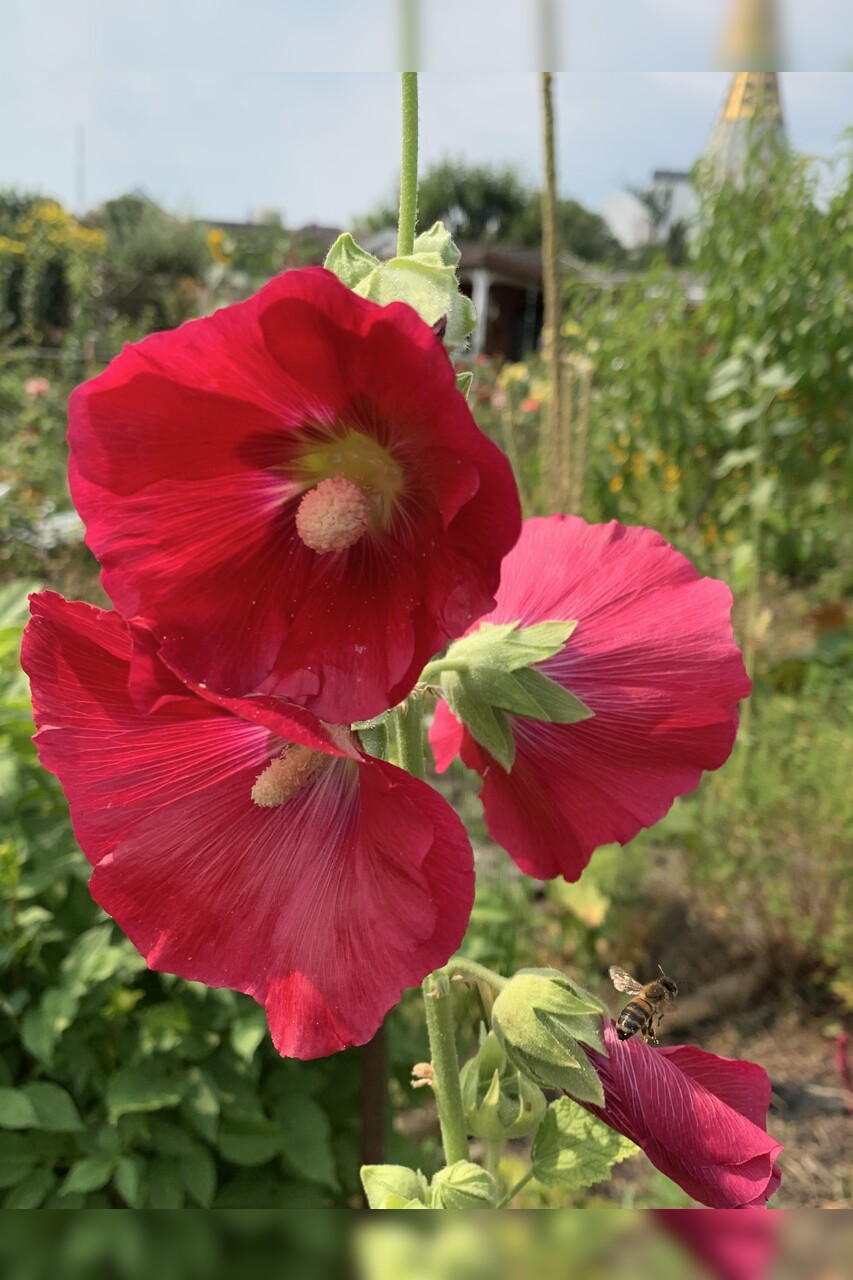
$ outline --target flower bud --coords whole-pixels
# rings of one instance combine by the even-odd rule
[[[499,994],[492,1009],[492,1029],[510,1061],[539,1087],[564,1090],[577,1100],[604,1105],[604,1096],[600,1081],[582,1046],[587,1045],[606,1056],[601,1030],[601,1015],[606,1012],[602,1003],[555,969],[531,969],[518,972]]]
[[[493,1033],[489,1033],[484,1039],[476,1056],[463,1065],[461,1073],[461,1086],[468,1133],[484,1141],[500,1141],[524,1136],[537,1129],[546,1109],[546,1101],[539,1087],[510,1063]]]
[[[459,1161],[440,1170],[431,1181],[432,1207],[436,1209],[482,1209],[494,1207],[497,1200],[496,1188],[493,1179],[484,1169],[467,1161]]]

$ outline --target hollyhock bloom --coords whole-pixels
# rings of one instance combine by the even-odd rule
[[[585,1048],[605,1091],[604,1109],[588,1103],[580,1104],[638,1145],[655,1166],[694,1199],[712,1208],[734,1208],[764,1205],[782,1181],[774,1163],[783,1146],[768,1135],[765,1124],[772,1086],[764,1069],[754,1063],[719,1057],[691,1046],[650,1047],[637,1037],[619,1041],[613,1022],[604,1021],[604,1040],[609,1057]]]
[[[70,485],[108,594],[120,614],[145,620],[161,643],[165,660],[188,678],[232,697],[258,691],[288,697],[328,721],[347,723],[379,713],[409,693],[427,660],[492,604],[501,561],[521,529],[519,502],[508,461],[476,426],[439,339],[411,308],[398,302],[383,308],[357,296],[324,269],[285,272],[248,300],[125,348],[103,374],[76,390],[70,404]],[[155,694],[135,674],[135,698],[145,706]]]
[[[30,676],[40,758],[66,789],[78,842],[94,868],[89,887],[95,899],[117,922],[154,969],[248,993],[265,1006],[274,1042],[283,1055],[312,1058],[368,1041],[405,988],[445,962],[461,941],[473,901],[473,860],[465,829],[448,805],[431,788],[392,765],[362,756],[348,729],[335,729],[277,698],[228,699],[179,682],[140,632],[148,680],[160,688],[156,709],[142,715],[127,693],[132,638],[121,616],[47,592],[32,598],[32,619],[25,632],[21,661]]]
[[[662,1229],[679,1240],[696,1259],[706,1264],[711,1274],[721,1280],[764,1280],[779,1252],[781,1215],[777,1213],[744,1213],[734,1210],[664,1210],[653,1210],[655,1221]]]
[[[740,652],[732,641],[729,589],[721,582],[701,577],[689,562],[653,530],[617,524],[591,525],[573,516],[555,516],[525,521],[521,538],[504,562],[495,609],[479,622],[521,621],[522,627],[553,619],[578,620],[563,650],[537,668],[575,694],[594,714],[591,718],[565,726],[511,716],[516,755],[510,774],[497,764],[441,702],[429,734],[440,771],[457,755],[483,777],[482,799],[488,830],[525,872],[539,878],[577,879],[597,846],[613,842],[625,843],[666,815],[675,797],[695,789],[702,771],[720,767],[731,753],[737,726],[737,704],[751,689]]]

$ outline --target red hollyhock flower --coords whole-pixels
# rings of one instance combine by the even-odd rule
[[[123,616],[144,618],[161,642],[165,659],[183,675],[222,694],[276,693],[304,705],[327,721],[348,722],[381,712],[408,694],[428,659],[493,604],[501,560],[519,535],[521,510],[510,467],[501,452],[481,433],[455,384],[454,370],[438,338],[406,304],[377,305],[354,295],[331,272],[311,268],[281,274],[251,299],[125,348],[104,373],[76,390],[70,403],[70,486],[112,603]],[[141,704],[155,692],[135,687]]]
[[[764,1280],[779,1252],[781,1215],[767,1212],[744,1213],[733,1210],[688,1210],[653,1210],[656,1223],[685,1246],[694,1257],[707,1266],[711,1274],[721,1280]]]
[[[465,829],[448,805],[427,785],[389,764],[361,756],[349,731],[331,728],[275,698],[229,699],[186,687],[151,654],[149,679],[160,683],[156,710],[142,715],[128,696],[131,635],[122,617],[47,592],[32,598],[32,619],[25,633],[21,660],[31,680],[40,759],[60,779],[69,799],[76,836],[93,869],[90,891],[155,969],[248,993],[265,1006],[274,1042],[283,1055],[312,1058],[368,1041],[400,993],[446,961],[462,940],[473,899],[473,860]]]
[[[619,1040],[612,1022],[604,1021],[604,1038],[609,1057],[585,1049],[601,1081],[605,1096],[605,1107],[580,1104],[638,1145],[653,1164],[694,1199],[714,1209],[764,1205],[782,1181],[774,1163],[783,1146],[769,1136],[765,1129],[771,1089],[767,1073],[757,1064],[719,1057],[691,1046],[650,1047],[638,1038]]]
[[[732,641],[729,590],[722,582],[701,577],[689,562],[653,530],[617,524],[591,525],[573,516],[527,519],[519,542],[504,561],[495,609],[477,623],[520,621],[523,627],[546,620],[577,620],[578,625],[562,651],[537,668],[579,697],[595,715],[569,726],[511,717],[517,756],[509,774],[474,739],[441,702],[429,733],[439,771],[446,768],[457,754],[483,777],[482,799],[488,830],[526,873],[542,879],[560,875],[576,881],[597,846],[617,841],[623,844],[666,815],[675,797],[695,789],[703,770],[719,768],[730,755],[737,728],[737,704],[751,689],[740,652]]]

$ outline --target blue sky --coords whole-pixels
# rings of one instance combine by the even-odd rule
[[[0,54],[0,184],[39,189],[76,208],[75,134],[85,129],[87,206],[138,186],[171,209],[213,218],[240,219],[263,207],[279,208],[290,226],[312,221],[342,225],[393,191],[398,164],[398,96],[399,0],[148,0],[144,6],[121,0],[28,0],[4,14],[4,41]],[[561,190],[596,209],[627,184],[643,184],[655,167],[689,167],[702,150],[729,80],[726,72],[713,71],[730,0],[556,0],[559,34],[555,64],[575,68],[557,77]],[[421,75],[423,166],[445,157],[516,166],[531,183],[539,182],[536,0],[422,0],[421,65],[436,69]],[[830,69],[853,65],[852,0],[779,0],[786,65],[808,70],[787,73],[782,85],[792,141],[802,150],[824,154],[853,118],[853,72]]]
[[[0,184],[40,189],[75,207],[75,131],[85,126],[87,205],[140,186],[171,209],[206,217],[239,220],[262,207],[280,208],[289,226],[312,221],[341,225],[393,191],[398,167],[398,77],[393,74],[326,74],[144,71],[7,73],[0,86],[0,113],[17,124],[0,135]],[[565,73],[558,77],[559,168],[561,189],[596,209],[628,184],[644,184],[655,167],[688,167],[702,150],[726,89],[729,73],[728,72]],[[446,157],[516,166],[531,183],[539,182],[538,81],[533,73],[428,73],[421,76],[421,165]],[[792,140],[800,150],[827,153],[843,128],[853,123],[853,73],[789,73],[782,78],[784,103]]]

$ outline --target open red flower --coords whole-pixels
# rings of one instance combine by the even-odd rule
[[[473,899],[473,861],[465,829],[448,805],[430,787],[390,764],[362,757],[349,731],[325,726],[306,711],[274,698],[228,699],[186,686],[149,652],[149,679],[160,683],[156,710],[142,715],[127,694],[132,638],[122,617],[47,592],[32,598],[32,619],[25,633],[21,661],[30,676],[40,759],[61,781],[69,799],[76,836],[93,869],[90,890],[155,969],[248,993],[265,1006],[274,1042],[283,1055],[312,1058],[368,1041],[402,991],[445,962],[462,940]]]
[[[668,1233],[680,1241],[695,1259],[703,1263],[717,1280],[765,1280],[780,1250],[780,1230],[782,1215],[768,1212],[743,1213],[735,1210],[661,1209],[653,1211],[655,1222]]]
[[[666,815],[675,797],[696,788],[703,770],[717,769],[729,757],[737,731],[737,704],[751,689],[742,658],[732,639],[729,590],[722,582],[701,577],[689,562],[649,528],[589,524],[574,516],[527,519],[519,541],[504,561],[495,609],[476,624],[520,621],[523,627],[546,620],[577,620],[577,626],[562,651],[537,668],[580,698],[594,714],[592,718],[566,726],[512,716],[516,755],[509,774],[472,738],[443,702],[439,704],[430,734],[438,769],[445,769],[457,754],[483,777],[482,799],[488,831],[529,875],[577,880],[596,847],[613,842],[625,843]]]
[[[379,713],[408,694],[427,660],[493,604],[501,560],[520,533],[520,506],[509,464],[474,423],[441,342],[412,309],[400,302],[382,307],[354,295],[331,272],[311,268],[284,273],[248,300],[125,348],[104,373],[76,390],[70,404],[70,481],[73,498],[87,527],[87,542],[102,564],[104,587],[120,614],[144,619],[162,644],[165,659],[188,678],[231,697],[258,691],[283,695],[330,721],[346,723]]]
[[[605,1091],[604,1108],[585,1103],[580,1104],[638,1145],[655,1166],[694,1199],[712,1208],[734,1208],[763,1205],[778,1187],[782,1177],[774,1164],[783,1147],[765,1131],[771,1088],[767,1074],[758,1064],[719,1057],[691,1046],[650,1047],[637,1037],[619,1040],[612,1022],[604,1021],[604,1040],[609,1056],[585,1049]]]

